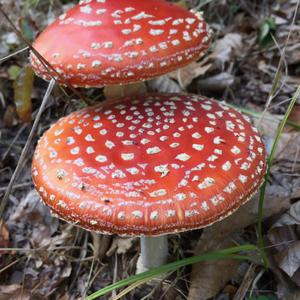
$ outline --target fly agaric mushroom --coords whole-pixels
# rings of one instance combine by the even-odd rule
[[[245,117],[238,112],[214,100],[195,95],[167,94],[158,94],[122,100],[114,105],[89,107],[61,119],[48,130],[40,140],[35,152],[32,169],[34,184],[44,201],[58,217],[92,231],[103,233],[131,236],[141,236],[141,256],[139,262],[139,270],[148,269],[165,262],[168,253],[166,237],[162,235],[205,227],[230,215],[253,196],[262,183],[266,167],[264,146],[257,131]]]
[[[177,69],[201,57],[210,44],[209,31],[206,24],[199,14],[187,11],[180,7],[162,0],[149,0],[145,1],[135,0],[120,1],[116,0],[82,0],[73,8],[61,16],[53,23],[38,37],[33,46],[52,66],[60,76],[45,67],[32,52],[30,58],[34,71],[46,80],[50,80],[52,76],[60,83],[66,83],[77,86],[102,86],[110,84],[121,84],[135,82],[148,79]]]

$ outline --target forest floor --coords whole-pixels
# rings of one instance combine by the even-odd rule
[[[299,0],[286,0],[238,1],[230,0],[181,0],[177,4],[201,11],[213,31],[213,43],[208,53],[201,61],[193,63],[181,70],[153,80],[137,87],[148,91],[187,92],[206,95],[233,104],[249,115],[262,134],[268,153],[271,149],[281,120],[300,83],[300,19]],[[52,217],[47,207],[41,203],[31,181],[31,159],[37,140],[50,125],[66,114],[84,106],[83,102],[67,89],[67,96],[56,86],[42,118],[28,154],[23,162],[23,168],[10,194],[4,213],[0,214],[0,300],[14,299],[80,299],[112,283],[134,274],[139,251],[138,238],[123,238],[116,236],[93,237],[91,233]],[[266,252],[271,265],[266,269],[260,264],[230,260],[210,261],[184,268],[166,277],[154,286],[143,285],[128,294],[122,299],[183,299],[196,300],[255,299],[259,300],[290,299],[300,299],[300,99],[298,99],[279,141],[267,186],[265,200],[263,230]],[[27,49],[2,61],[1,59],[25,47],[10,25],[0,13],[0,200],[3,197],[20,157],[47,85],[42,79],[35,78],[29,66]],[[170,261],[180,259],[214,250],[245,244],[257,244],[256,227],[258,208],[258,195],[230,217],[208,228],[175,235],[169,241]],[[64,11],[73,5],[76,1],[1,0],[2,8],[11,20],[28,40],[33,41],[37,34]],[[95,102],[105,99],[108,91],[92,89],[87,91],[79,90]],[[114,299],[117,291],[100,299]]]

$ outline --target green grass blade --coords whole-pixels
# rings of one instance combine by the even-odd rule
[[[173,262],[151,270],[137,275],[134,275],[128,278],[108,286],[92,294],[85,299],[88,300],[92,300],[118,289],[135,283],[140,280],[143,284],[147,280],[147,281],[166,273],[177,270],[182,267],[203,261],[214,260],[227,259],[250,260],[255,261],[255,259],[249,256],[235,254],[244,251],[256,251],[257,247],[253,245],[245,245],[212,252],[197,256],[195,256],[181,260]]]
[[[300,95],[300,85],[299,85],[295,93],[281,122],[278,128],[276,136],[269,156],[267,162],[268,166],[267,171],[265,176],[265,180],[260,190],[259,202],[258,207],[257,233],[258,235],[258,246],[263,259],[264,259],[265,265],[267,268],[267,264],[266,255],[264,251],[264,245],[262,229],[263,210],[265,194],[266,190],[267,183],[270,175],[270,171],[278,144],[279,141],[284,128],[287,123],[288,118],[296,102]]]
[[[136,281],[136,282],[130,285],[119,293],[119,294],[112,298],[111,300],[117,300],[121,299],[125,296],[130,292],[135,289],[141,285],[147,283],[150,279],[151,281],[151,278],[147,278],[145,279]]]

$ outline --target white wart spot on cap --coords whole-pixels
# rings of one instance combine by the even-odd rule
[[[117,216],[118,219],[120,220],[124,220],[125,218],[125,212],[123,211],[121,212],[119,212]]]
[[[105,142],[105,146],[110,149],[112,149],[116,146],[112,141],[108,140]]]
[[[246,124],[238,112],[236,115],[240,120],[230,117],[232,124],[225,123],[229,113],[216,102],[199,96],[146,95],[104,107],[86,108],[60,120],[40,141],[35,156],[33,171],[33,179],[41,196],[46,198],[51,207],[56,207],[59,212],[66,210],[72,217],[80,211],[86,210],[85,224],[90,228],[97,229],[116,219],[114,229],[121,233],[131,234],[141,229],[141,234],[167,233],[170,227],[181,229],[176,226],[185,220],[196,226],[212,220],[213,213],[232,206],[231,198],[238,203],[245,196],[248,184],[253,191],[258,186],[265,168],[264,155],[264,147],[252,131],[251,124]],[[117,19],[123,22],[129,17],[123,8]],[[61,185],[59,193],[52,189],[54,180]],[[204,128],[214,128],[214,133],[207,133]],[[48,182],[37,184],[40,178],[46,178]],[[129,38],[133,41],[132,48],[137,46],[135,42],[136,36]],[[248,143],[238,142],[238,137],[243,137]],[[189,23],[183,18],[183,27]],[[127,26],[133,28],[133,19]],[[160,52],[164,46],[157,43]],[[160,219],[165,221],[164,225],[159,224]],[[104,231],[110,231],[112,227],[106,227]],[[171,38],[167,44],[171,48]],[[48,170],[52,170],[51,175],[47,174]],[[103,51],[103,41],[100,47]],[[237,125],[243,125],[243,130]],[[63,191],[68,186],[70,190]],[[49,191],[48,183],[52,186]],[[76,199],[76,204],[71,202]],[[98,213],[88,213],[94,211]]]
[[[85,5],[87,6],[82,6],[80,7],[80,11],[85,14],[91,14],[92,10],[93,9],[89,6],[91,5]]]
[[[129,172],[131,175],[135,175],[139,174],[139,170],[137,168],[133,167],[134,168],[130,168],[126,169],[128,173]]]
[[[163,165],[155,166],[155,172],[157,172],[161,174],[161,177],[164,177],[168,175],[170,171],[168,167],[168,164]]]
[[[193,143],[192,148],[198,151],[202,151],[204,149],[204,145],[200,144],[194,144]]]
[[[73,155],[75,155],[79,154],[80,150],[80,148],[78,147],[74,147],[76,148],[71,149],[70,153]]]
[[[192,137],[196,139],[200,139],[201,138],[201,134],[197,132],[196,132],[192,134]]]
[[[182,153],[178,155],[177,154],[176,159],[184,162],[189,160],[191,157],[191,156],[185,153]]]
[[[167,210],[165,214],[167,218],[174,217],[176,216],[176,211],[174,210]]]
[[[218,136],[214,138],[213,143],[217,145],[218,145],[225,142],[221,137]]]
[[[87,154],[89,154],[95,153],[95,151],[93,147],[89,146],[89,148],[88,146],[86,150]]]
[[[241,151],[240,148],[239,148],[236,146],[234,146],[231,150],[232,153],[235,154],[240,154]]]
[[[143,217],[143,212],[138,210],[132,212],[132,216],[137,219],[142,219]]]
[[[167,192],[165,189],[159,189],[161,190],[157,190],[150,193],[150,197],[155,197],[153,198],[157,197],[164,196],[168,193]]]
[[[222,165],[222,169],[225,171],[229,171],[231,168],[232,164],[228,161]]]
[[[198,187],[200,190],[208,188],[212,186],[213,184],[214,186],[215,180],[212,178],[208,177],[204,179],[204,181],[199,184]]]
[[[88,134],[87,136],[86,134],[85,140],[89,142],[95,142],[95,138],[90,134]]]
[[[121,156],[124,161],[129,161],[134,159],[134,154],[132,153],[122,153]]]
[[[152,211],[150,214],[150,220],[157,220],[159,215],[158,211]]]
[[[107,162],[107,157],[104,155],[99,155],[96,157],[96,161],[97,161],[101,163]]]
[[[178,193],[180,194],[176,194],[175,197],[178,201],[182,201],[186,199],[187,197],[187,195],[183,193]]]
[[[156,154],[162,151],[161,150],[160,148],[156,146],[156,147],[149,148],[146,150],[147,154]]]

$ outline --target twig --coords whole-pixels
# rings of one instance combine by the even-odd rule
[[[248,269],[244,278],[240,286],[235,295],[233,300],[245,299],[245,297],[251,285],[255,279],[257,271],[256,270],[256,265],[252,264],[251,264]]]
[[[10,263],[1,269],[0,270],[0,274],[14,265],[19,262],[21,258],[18,259]]]
[[[291,101],[283,119],[280,124],[270,153],[267,162],[267,171],[265,175],[265,180],[260,190],[258,209],[257,223],[258,245],[264,264],[267,268],[268,263],[266,255],[264,251],[263,228],[262,229],[263,213],[264,201],[268,180],[270,176],[270,169],[273,163],[274,158],[275,154],[281,135],[286,124],[289,116],[296,102],[300,95],[300,85],[299,85]]]
[[[21,134],[26,128],[29,125],[25,124],[18,130],[18,131],[13,140],[10,144],[8,148],[5,152],[2,157],[2,160],[5,160],[11,149],[15,143],[19,138]]]
[[[3,215],[3,213],[14,184],[18,177],[22,168],[33,139],[34,136],[38,127],[38,125],[45,107],[46,107],[47,102],[55,84],[55,80],[52,79],[50,82],[37,115],[26,143],[24,147],[19,160],[16,168],[12,176],[4,196],[1,202],[0,207],[0,219]]]
[[[21,53],[29,49],[29,47],[25,47],[23,48],[18,50],[0,59],[0,64],[4,62],[12,57]]]
[[[30,180],[30,182],[26,182],[18,184],[13,185],[12,189],[20,189],[25,188],[32,185],[33,184]],[[8,188],[8,186],[4,186],[6,187],[0,187],[0,192],[5,192]]]
[[[92,101],[85,97],[83,95],[64,79],[62,75],[58,73],[52,65],[38,52],[22,34],[17,28],[3,9],[1,3],[0,5],[0,12],[3,16],[6,21],[10,24],[14,31],[17,35],[27,46],[34,54],[38,59],[51,77],[52,79],[53,77],[54,80],[53,75],[50,71],[51,70],[60,80],[62,82],[70,89],[71,89],[73,93],[86,103],[90,105],[93,104]]]
[[[118,272],[118,256],[116,251],[115,254],[115,263],[113,275],[113,283],[116,283],[117,282]],[[113,289],[111,297],[114,298],[115,298],[117,294],[115,289],[114,291]]]
[[[293,26],[296,22],[300,1],[300,0],[298,0],[296,4],[295,11],[291,25],[291,29],[289,31],[281,54],[279,63],[276,71],[275,78],[272,85],[271,91],[270,93],[266,104],[260,120],[259,123],[260,124],[270,105],[272,101],[276,95],[276,91],[280,80],[281,70],[283,63],[285,63],[285,54],[287,46],[290,40],[291,34],[293,30]],[[280,88],[285,84],[283,83],[281,87]],[[276,42],[274,38],[273,38],[275,42]]]

